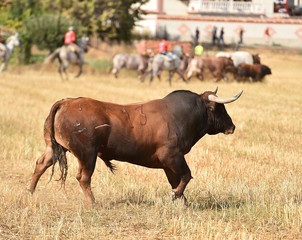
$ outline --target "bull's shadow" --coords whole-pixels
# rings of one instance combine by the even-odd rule
[[[142,194],[138,192],[133,192],[132,190],[128,190],[130,191],[124,193],[122,197],[121,195],[118,199],[115,200],[111,198],[103,201],[96,202],[95,206],[98,207],[104,208],[105,207],[113,208],[121,206],[126,206],[124,205],[131,206],[142,206],[151,207],[157,204],[157,201],[153,199],[149,199],[143,194]]]
[[[231,208],[238,209],[246,204],[246,201],[245,201],[241,199],[237,199],[235,196],[229,195],[222,198],[217,199],[215,196],[210,193],[209,194],[209,195],[205,197],[201,196],[193,199],[188,199],[189,202],[192,207],[197,210],[212,210],[221,211],[224,209],[229,209]]]

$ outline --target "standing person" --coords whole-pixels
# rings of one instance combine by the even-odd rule
[[[265,36],[265,41],[266,45],[269,45],[270,39],[271,37],[270,33],[269,28],[268,26],[265,30],[264,34]]]
[[[215,25],[212,30],[212,45],[215,45],[216,44],[217,36],[216,37],[217,32],[217,28]]]
[[[224,27],[222,27],[220,31],[219,40],[219,44],[221,44],[221,42],[224,46]]]
[[[243,35],[244,31],[242,27],[239,32],[239,44],[243,44]]]
[[[199,39],[199,35],[200,33],[198,27],[196,27],[195,34],[195,44],[198,44]]]
[[[169,43],[168,42],[165,36],[161,42],[160,42],[159,46],[159,50],[160,54],[167,56],[172,62],[173,58],[168,52]]]
[[[203,52],[204,49],[201,43],[200,43],[195,47],[194,52],[195,50],[195,56],[201,56]]]

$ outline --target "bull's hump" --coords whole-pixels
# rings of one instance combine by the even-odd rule
[[[190,91],[186,90],[178,90],[174,91],[166,96],[164,99],[170,101],[168,100],[173,100],[178,101],[176,100],[183,101],[187,101],[191,99],[197,99],[195,98],[199,96],[199,95]]]

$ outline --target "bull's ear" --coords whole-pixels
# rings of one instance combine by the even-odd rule
[[[215,102],[210,100],[209,97],[209,95],[213,94],[213,92],[208,92],[207,94],[203,94],[202,97],[202,98],[204,101],[207,109],[211,111],[214,111],[216,106],[216,103]],[[215,92],[217,90],[216,88]]]
[[[216,104],[216,103],[211,101],[207,101],[206,106],[209,110],[213,112],[215,110]]]

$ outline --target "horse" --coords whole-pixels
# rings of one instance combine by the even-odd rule
[[[0,68],[0,72],[6,70],[7,66],[7,64],[10,58],[14,48],[14,46],[21,46],[21,42],[18,36],[20,35],[17,33],[8,38],[5,45],[1,43],[0,44],[0,59],[2,62],[2,64]]]
[[[116,54],[113,59],[113,66],[112,73],[117,79],[119,71],[123,68],[125,68],[130,70],[134,70],[138,71],[139,77],[140,79],[147,69],[148,65],[149,56],[145,55],[137,54]]]
[[[75,44],[65,45],[57,49],[46,58],[44,62],[46,63],[53,62],[56,58],[58,61],[58,71],[60,74],[61,79],[64,80],[63,76],[62,75],[62,64],[63,66],[63,72],[64,72],[66,76],[66,80],[68,80],[68,75],[66,71],[70,63],[71,64],[78,65],[79,67],[79,71],[77,75],[74,77],[76,78],[80,76],[82,72],[82,66],[84,63],[84,52],[87,52],[87,47],[89,39],[88,37],[83,37],[78,41],[78,45]]]
[[[166,56],[162,54],[158,54],[153,57],[149,62],[148,69],[141,80],[143,82],[146,76],[150,73],[152,73],[150,79],[150,85],[155,75],[156,77],[156,75],[160,78],[160,73],[164,70],[168,70],[169,72],[169,83],[171,87],[171,83],[172,73],[177,72],[180,76],[184,82],[187,82],[182,73],[180,68],[181,62],[181,60],[183,56],[183,51],[182,46],[175,46],[171,53],[168,53],[173,57],[173,61]]]

